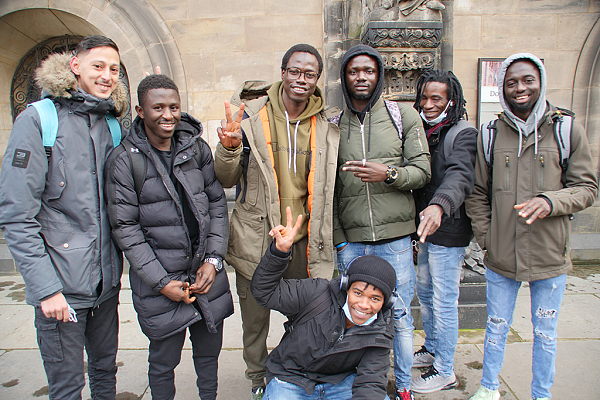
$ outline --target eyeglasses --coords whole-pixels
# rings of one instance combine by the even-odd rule
[[[290,78],[295,79],[299,78],[302,74],[304,74],[305,80],[310,83],[313,83],[317,81],[319,77],[319,74],[315,72],[309,71],[303,71],[299,69],[295,68],[285,68]]]

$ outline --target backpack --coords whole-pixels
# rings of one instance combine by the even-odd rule
[[[48,98],[29,104],[28,107],[33,106],[39,114],[42,132],[43,143],[48,160],[50,159],[52,152],[52,148],[56,139],[58,131],[58,115],[53,101]],[[117,119],[112,114],[108,113],[105,116],[112,137],[113,147],[117,147],[121,143],[122,134],[120,125]]]
[[[552,106],[552,113],[551,118],[554,124],[554,134],[559,153],[561,171],[561,180],[563,187],[567,187],[566,182],[566,174],[568,166],[568,161],[571,154],[571,139],[574,115],[571,111]],[[482,144],[488,172],[488,176],[492,177],[493,163],[493,152],[497,130],[496,126],[498,118],[485,124],[482,124],[481,128]],[[492,182],[489,178],[488,193],[492,194]]]
[[[471,128],[476,129],[472,125],[465,120],[461,119],[454,125],[449,129],[444,138],[444,156],[447,157],[451,152],[453,148],[453,144],[457,135],[462,131],[466,129]]]
[[[147,172],[147,156],[141,152],[137,147],[130,142],[128,138],[124,138],[119,146],[115,149],[113,156],[111,153],[111,160],[115,158],[124,151],[126,152],[130,161],[135,190],[135,191],[139,199],[142,187],[145,181]],[[201,165],[201,156],[197,141],[193,142],[195,147],[194,152],[194,158],[199,168]]]
[[[403,128],[402,130],[402,120],[401,113],[398,106],[397,102],[388,100],[383,100],[389,115],[395,127],[398,132],[399,137],[402,141]],[[343,114],[343,111],[337,115],[331,118],[329,122],[333,123],[339,126],[339,123]]]

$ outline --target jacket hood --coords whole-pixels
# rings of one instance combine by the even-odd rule
[[[43,91],[42,97],[50,96],[56,98],[72,98],[72,92],[78,90],[77,80],[70,67],[70,61],[72,56],[67,53],[56,53],[47,57],[35,71],[35,82]],[[114,104],[114,108],[116,116],[121,116],[127,108],[128,97],[128,91],[124,84],[119,81],[110,98]]]
[[[380,97],[383,90],[384,72],[384,66],[383,59],[379,52],[370,46],[359,44],[349,49],[345,54],[342,59],[340,71],[341,84],[342,90],[347,107],[355,114],[362,114],[371,109],[373,105],[377,102]],[[372,57],[377,60],[379,73],[378,80],[371,98],[364,111],[358,111],[353,107],[346,85],[345,69],[348,63],[352,58],[359,55],[367,55]]]
[[[504,112],[508,119],[512,121],[520,132],[527,136],[536,129],[540,121],[543,119],[546,107],[546,102],[545,95],[547,87],[547,80],[545,68],[540,59],[534,55],[529,53],[518,53],[511,56],[504,60],[501,66],[498,77],[500,102]],[[515,115],[506,101],[504,94],[504,82],[507,70],[513,63],[520,60],[528,60],[534,63],[540,71],[541,84],[539,97],[526,122]]]

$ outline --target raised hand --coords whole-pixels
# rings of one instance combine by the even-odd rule
[[[238,147],[242,141],[241,123],[245,108],[245,104],[241,102],[240,108],[236,116],[235,121],[232,117],[231,107],[229,101],[224,101],[225,109],[226,119],[221,121],[221,127],[217,128],[218,137],[222,145],[227,148],[233,149]]]
[[[160,75],[161,73],[160,65],[159,67],[158,64],[155,68],[155,73],[156,75]],[[151,73],[149,72],[145,72],[146,77],[151,75]]]
[[[288,252],[293,244],[296,235],[301,226],[302,220],[302,215],[299,215],[294,226],[292,224],[293,219],[291,210],[289,206],[286,209],[286,214],[287,222],[286,227],[279,225],[273,228],[268,234],[275,239],[277,249],[283,252]]]

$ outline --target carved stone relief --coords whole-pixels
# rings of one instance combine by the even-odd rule
[[[410,0],[406,1],[392,0],[363,0],[364,21],[363,32],[361,42],[375,48],[381,53],[384,60],[384,94],[386,98],[398,100],[414,100],[416,95],[415,90],[416,81],[423,72],[430,69],[439,68],[441,56],[440,51],[443,24],[441,14],[444,7],[438,0]]]

